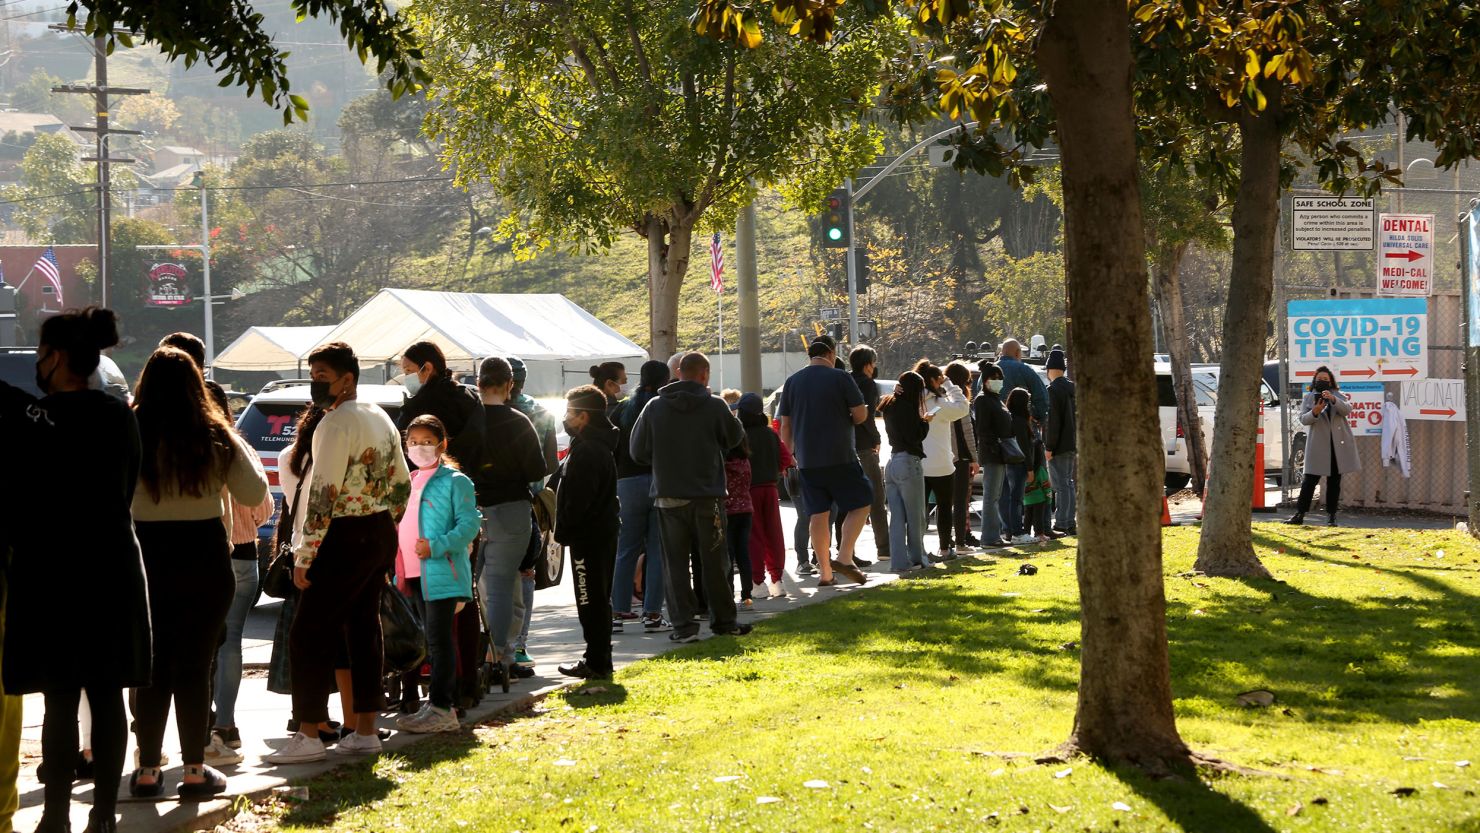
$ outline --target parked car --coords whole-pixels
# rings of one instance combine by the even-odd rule
[[[1280,399],[1276,393],[1278,377],[1274,386],[1270,385],[1266,375],[1260,382],[1259,404],[1263,406],[1262,420],[1264,449],[1264,463],[1266,475],[1278,478],[1282,475],[1285,445],[1280,413]],[[1215,405],[1217,401],[1221,366],[1209,365],[1193,365],[1195,386],[1200,378],[1212,384],[1209,392]],[[1303,429],[1296,434],[1302,458],[1304,442]],[[1291,420],[1294,426],[1299,428],[1298,421]],[[1207,435],[1211,443],[1211,432]]]

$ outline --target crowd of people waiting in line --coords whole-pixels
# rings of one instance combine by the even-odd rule
[[[403,681],[398,728],[410,732],[453,732],[482,685],[508,685],[535,672],[527,646],[543,511],[569,554],[585,654],[560,672],[598,680],[613,673],[612,638],[630,625],[682,644],[697,641],[705,619],[714,634],[744,636],[752,627],[738,619],[760,597],[783,597],[786,551],[779,496],[783,484],[797,506],[796,572],[824,587],[868,582],[854,545],[871,522],[879,559],[897,574],[924,569],[976,548],[1042,541],[1074,532],[1074,391],[1060,350],[1047,357],[1047,387],[1009,340],[995,362],[917,363],[880,397],[876,351],[855,346],[843,365],[831,338],[820,336],[809,345],[809,364],[788,378],[777,399],[775,428],[758,393],[711,392],[708,359],[698,352],[643,363],[634,389],[621,363],[602,364],[564,398],[569,453],[557,456],[555,419],[522,390],[527,370],[516,357],[484,359],[473,387],[457,382],[438,346],[422,341],[404,351],[401,381],[410,393],[395,423],[381,407],[357,399],[360,363],[348,344],[328,343],[309,355],[310,400],[278,462],[284,500],[275,535],[292,568],[274,640],[268,689],[292,696],[291,738],[263,760],[287,765],[378,752],[385,737],[376,720],[387,707],[381,605],[388,582],[410,600],[425,631],[430,672],[427,701],[419,701],[419,668]],[[167,337],[146,363],[129,405],[94,384],[100,353],[118,342],[117,320],[110,310],[91,308],[46,319],[37,353],[39,398],[0,382],[0,427],[37,462],[3,484],[0,554],[7,554],[0,743],[0,818],[15,811],[21,693],[44,694],[42,833],[66,830],[73,781],[95,781],[88,832],[112,831],[129,730],[138,746],[128,790],[141,799],[164,794],[164,728],[173,705],[183,766],[178,795],[201,799],[227,790],[227,778],[214,767],[242,761],[234,706],[242,678],[242,628],[258,596],[257,530],[275,510],[261,460],[230,424],[224,391],[204,376],[204,343],[185,332]],[[975,476],[982,475],[981,538],[973,535],[969,506]],[[940,551],[926,553],[927,501],[933,495]],[[328,698],[338,691],[344,725],[330,722]],[[880,416],[892,455],[881,461]]]

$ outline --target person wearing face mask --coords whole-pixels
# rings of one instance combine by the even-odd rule
[[[318,725],[328,720],[327,699],[333,688],[336,656],[347,648],[353,688],[355,731],[335,745],[338,755],[374,755],[382,749],[374,721],[384,704],[382,635],[379,616],[381,587],[395,560],[397,541],[396,520],[403,514],[410,494],[410,479],[399,431],[379,406],[357,400],[359,361],[347,343],[335,342],[317,348],[309,356],[312,404],[328,411],[315,430],[312,449],[314,463],[302,500],[303,523],[294,538],[294,583],[302,592],[289,639],[294,716],[301,728],[285,746],[263,760],[277,765],[323,760],[326,752],[318,734]]]
[[[612,361],[589,367],[589,372],[593,380],[592,385],[602,391],[607,404],[608,418],[619,402],[630,393],[625,366],[620,362]]]
[[[1304,394],[1299,419],[1302,424],[1308,427],[1304,473],[1297,504],[1297,511],[1286,523],[1300,526],[1311,506],[1315,489],[1322,477],[1326,477],[1325,498],[1328,527],[1336,527],[1342,476],[1359,470],[1361,466],[1353,434],[1347,416],[1353,408],[1340,391],[1330,368],[1323,366],[1317,369],[1310,390]]]
[[[511,637],[518,632],[527,613],[521,616],[517,597],[524,589],[520,571],[530,547],[533,490],[541,485],[546,473],[546,463],[534,423],[510,403],[515,383],[512,364],[502,357],[489,357],[480,367],[478,384],[484,407],[483,435],[489,452],[470,473],[476,488],[478,504],[483,515],[482,543],[479,549],[478,595],[484,622],[491,644],[492,682],[508,690],[514,657]]]
[[[988,547],[1003,547],[1008,545],[1001,508],[1001,502],[1006,476],[1006,463],[1000,441],[1014,436],[1011,416],[1001,398],[1004,385],[1004,373],[994,362],[984,361],[978,364],[982,391],[972,401],[972,422],[976,435],[983,480],[982,524],[981,535],[982,545]]]
[[[8,695],[43,693],[45,700],[41,769],[45,783],[45,810],[37,831],[67,831],[78,749],[78,704],[84,689],[91,704],[95,781],[87,832],[116,831],[115,806],[127,747],[123,689],[151,684],[151,634],[144,569],[130,511],[142,460],[137,419],[122,401],[100,390],[89,390],[88,379],[99,364],[101,350],[118,343],[117,320],[112,310],[91,308],[58,314],[41,323],[35,373],[40,399],[0,381],[0,426],[16,448],[45,453],[45,465],[27,466],[23,487],[12,485],[0,507],[0,525],[12,555],[7,577],[3,658],[4,691]],[[84,507],[86,522],[79,523],[79,507]]]
[[[459,607],[472,599],[472,572],[468,553],[481,522],[472,481],[458,470],[456,461],[447,456],[447,430],[436,417],[424,414],[409,425],[406,436],[406,451],[415,469],[411,474],[411,492],[406,511],[398,525],[397,584],[418,609],[428,637],[431,682],[428,702],[415,715],[399,718],[398,728],[413,733],[451,732],[460,728],[455,709],[457,659],[454,643],[454,617]]]
[[[468,468],[476,466],[483,446],[479,431],[481,403],[477,394],[473,389],[456,381],[439,346],[429,341],[420,341],[408,347],[400,360],[403,374],[400,378],[409,395],[397,418],[397,428],[404,433],[415,420],[424,415],[435,416],[443,425],[448,437],[449,455]]]
[[[563,462],[557,497],[555,539],[569,548],[578,616],[586,645],[582,661],[558,668],[563,675],[588,679],[606,679],[612,675],[612,584],[619,528],[619,508],[617,490],[616,446],[621,432],[606,418],[607,399],[599,388],[588,384],[568,391],[564,426],[571,439],[570,451]]]
[[[931,566],[924,547],[924,534],[926,522],[925,482],[922,465],[926,452],[924,445],[933,416],[925,413],[923,406],[925,379],[912,370],[899,375],[894,393],[881,399],[879,404],[892,452],[885,471],[890,509],[891,571],[900,574]]]
[[[886,509],[886,492],[880,458],[881,440],[878,424],[880,394],[876,383],[878,355],[876,351],[867,345],[858,345],[849,352],[849,362],[852,377],[859,387],[868,410],[865,421],[854,425],[855,445],[860,464],[873,487],[873,498],[869,515],[878,559],[881,563],[890,559],[891,546],[888,515]]]

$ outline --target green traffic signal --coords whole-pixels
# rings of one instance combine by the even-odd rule
[[[833,241],[838,241],[842,239],[843,235],[842,229],[838,227],[832,227],[827,230],[828,238]]]

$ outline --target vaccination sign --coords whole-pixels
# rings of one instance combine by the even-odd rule
[[[1381,214],[1377,263],[1378,273],[1377,295],[1382,296],[1403,296],[1428,297],[1433,293],[1433,215],[1405,214]]]
[[[1308,383],[1320,366],[1330,367],[1343,384],[1349,381],[1394,382],[1428,378],[1428,300],[1424,298],[1378,298],[1310,301],[1289,301],[1287,315],[1291,379]]]
[[[1453,422],[1466,422],[1464,379],[1428,379],[1413,382],[1405,382],[1401,387],[1399,406],[1406,420],[1419,420]]]

